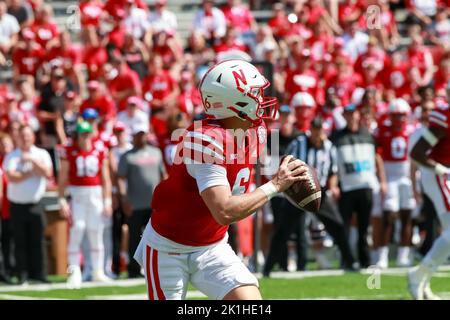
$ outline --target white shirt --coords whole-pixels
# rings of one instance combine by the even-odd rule
[[[1,18],[0,16],[0,43],[9,43],[10,41],[12,36],[20,31],[20,27],[18,22],[16,18],[13,16],[9,14],[5,13]]]
[[[148,21],[154,32],[157,33],[162,31],[171,32],[175,32],[177,29],[177,19],[174,13],[171,12],[167,10],[163,10],[161,14],[157,12],[151,12],[149,15]]]
[[[40,201],[44,194],[46,189],[47,177],[35,175],[20,182],[15,182],[9,181],[7,188],[7,197],[9,201],[22,204],[36,203]],[[22,149],[17,148],[6,156],[3,166],[5,172],[18,171],[23,173],[26,172],[31,171],[32,162],[24,162],[21,160],[22,156]],[[44,166],[52,167],[52,162],[49,153],[44,149],[39,148],[33,145],[30,149],[30,155],[33,159],[37,159],[39,163],[46,165]]]
[[[215,33],[215,36],[219,38],[224,37],[226,30],[226,20],[224,15],[221,10],[216,8],[212,8],[212,16],[205,16],[205,11],[202,9],[198,10],[195,15],[193,27],[195,31],[203,34],[206,38],[210,38],[212,29]]]
[[[149,27],[147,12],[145,10],[138,8],[132,8],[130,14],[124,21],[124,25],[127,32],[132,34],[136,39],[142,39],[146,32]]]
[[[369,37],[366,33],[357,31],[353,37],[351,35],[347,34],[343,36],[344,44],[344,49],[343,47],[344,52],[351,56],[352,61],[356,61],[356,60],[360,54],[366,53],[369,40]]]

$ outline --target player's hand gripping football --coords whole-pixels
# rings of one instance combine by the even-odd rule
[[[299,181],[304,180],[308,180],[307,172],[308,168],[306,164],[302,161],[298,159],[291,161],[293,157],[292,155],[287,155],[289,156],[284,157],[277,172],[272,179],[272,183],[276,186],[278,192],[282,192],[289,188],[293,183]]]

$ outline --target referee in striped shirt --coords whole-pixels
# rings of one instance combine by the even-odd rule
[[[322,196],[321,207],[317,215],[319,219],[324,225],[327,231],[333,238],[341,253],[341,267],[347,270],[354,270],[354,261],[346,235],[342,219],[333,200],[333,196],[338,194],[338,185],[337,172],[336,151],[330,140],[327,139],[322,119],[318,117],[312,121],[310,133],[300,135],[290,143],[286,150],[285,154],[290,154],[299,159],[302,160],[315,169],[322,188]],[[278,259],[278,256],[293,230],[291,229],[296,226],[296,222],[305,212],[294,206],[285,199],[283,208],[284,214],[272,237],[269,251],[263,271],[264,276],[269,276],[272,269]]]

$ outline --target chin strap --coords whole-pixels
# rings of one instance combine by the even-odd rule
[[[231,105],[228,109],[234,112],[242,119],[250,122],[254,125],[260,122],[260,119],[258,119],[254,120],[249,117],[246,112],[241,111],[236,108],[232,106]]]

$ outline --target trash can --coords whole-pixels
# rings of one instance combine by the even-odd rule
[[[45,235],[47,246],[48,268],[48,275],[63,275],[67,274],[67,257],[68,235],[68,228],[69,228],[67,220],[60,215],[60,206],[58,202],[58,194],[55,192],[47,192],[42,200],[45,208],[47,223],[45,230]]]

